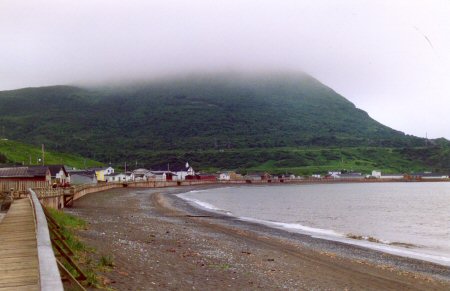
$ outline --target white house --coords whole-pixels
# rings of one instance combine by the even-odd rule
[[[51,178],[53,183],[62,184],[70,183],[70,176],[66,169],[64,165],[50,165],[46,167],[50,168],[49,169],[51,174]]]
[[[188,162],[185,162],[187,163],[183,166],[178,166],[172,167],[171,166],[170,171],[174,173],[175,175],[173,180],[176,180],[181,181],[186,179],[186,176],[191,175],[195,175],[195,172]]]
[[[119,173],[115,174],[105,175],[105,180],[108,182],[123,182],[127,181],[127,175],[126,175],[123,173]]]
[[[153,175],[153,179],[156,181],[167,181],[167,178],[169,174],[171,178],[172,176],[173,175],[169,172],[165,171],[153,171],[151,172]]]
[[[132,170],[131,176],[131,180],[136,181],[146,181],[147,179],[146,174],[150,172],[149,170],[142,168],[138,169],[137,169],[133,171]]]
[[[220,173],[219,176],[219,180],[224,181],[229,181],[231,178],[231,176],[229,172],[222,172],[224,173]]]
[[[156,179],[156,175],[150,171],[149,171],[145,173],[144,178],[147,181],[151,181]]]
[[[329,177],[336,179],[340,178],[341,173],[342,175],[341,171],[329,171],[328,174]]]
[[[382,175],[381,171],[375,170],[373,170],[372,173],[372,175],[370,175],[374,178],[379,179],[383,176]]]

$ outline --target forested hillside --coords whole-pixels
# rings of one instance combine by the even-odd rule
[[[77,153],[100,161],[118,163],[137,160],[142,163],[165,162],[155,157],[155,153],[172,152],[173,157],[196,152],[199,159],[202,152],[246,152],[239,162],[228,160],[223,167],[238,167],[251,162],[252,152],[272,151],[280,153],[275,149],[361,147],[384,148],[412,148],[425,146],[425,139],[406,135],[381,124],[340,95],[306,74],[222,74],[186,76],[160,80],[89,88],[62,86],[31,88],[0,92],[0,126],[4,127],[6,137],[37,145],[42,143],[53,150]],[[283,160],[281,156],[273,156],[274,161]]]

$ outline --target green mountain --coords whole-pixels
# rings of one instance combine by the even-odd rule
[[[0,164],[5,165],[36,165],[40,164],[39,158],[40,160],[42,157],[42,150],[41,148],[14,141],[2,139],[0,142]],[[89,159],[85,159],[79,155],[59,153],[51,151],[45,151],[45,164],[62,164],[77,168],[94,167],[102,166],[102,163]]]
[[[343,97],[308,75],[288,73],[267,74],[219,74],[176,77],[152,81],[88,88],[65,86],[42,87],[0,92],[0,124],[9,138],[37,145],[43,143],[49,148],[65,152],[72,152],[105,162],[122,163],[126,161],[148,166],[154,164],[179,161],[187,159],[202,167],[239,168],[257,168],[264,164],[279,168],[276,164],[283,161],[295,168],[309,167],[308,163],[327,162],[330,158],[299,157],[300,150],[313,152],[317,149],[337,148],[336,161],[348,160],[339,148],[388,148],[398,150],[425,147],[426,140],[406,135],[381,124]],[[411,161],[406,167],[439,167],[429,160],[431,156],[421,154],[422,162]],[[399,153],[399,159],[408,158]],[[378,164],[374,160],[370,167]]]

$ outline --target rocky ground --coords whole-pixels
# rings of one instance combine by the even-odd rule
[[[104,274],[110,287],[119,290],[251,290],[255,289],[272,290],[286,289],[291,290],[450,290],[450,273],[449,268],[383,254],[346,245],[335,244],[303,236],[279,235],[279,231],[269,231],[265,228],[228,220],[221,216],[193,210],[184,202],[173,196],[180,188],[160,189],[117,189],[88,195],[75,202],[75,208],[65,210],[84,219],[89,223],[88,229],[79,232],[81,239],[89,245],[97,249],[98,255],[113,255],[115,267]],[[180,191],[187,191],[191,189],[185,188]]]

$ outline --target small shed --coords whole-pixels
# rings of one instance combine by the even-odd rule
[[[21,167],[12,167],[0,168],[0,191],[10,191],[11,189],[15,191],[26,191],[30,188],[43,188],[51,186],[51,176],[49,168],[45,166],[25,166]]]

